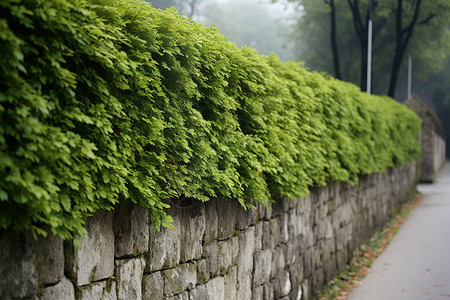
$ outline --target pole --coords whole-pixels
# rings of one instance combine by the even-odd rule
[[[373,0],[370,0],[369,6],[369,10],[368,31],[368,35],[367,56],[367,94],[371,94],[371,76],[372,56],[372,32],[373,4]]]
[[[412,57],[411,53],[409,53],[408,62],[408,78],[407,95],[407,99],[410,99],[411,95],[412,87]]]

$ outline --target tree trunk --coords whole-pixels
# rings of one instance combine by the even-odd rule
[[[191,0],[189,3],[190,8],[190,12],[188,16],[188,18],[190,18],[194,16],[197,2],[197,0]]]
[[[360,87],[362,91],[367,91],[367,55],[368,51],[367,46],[367,35],[365,35],[361,41],[361,52],[360,50],[361,56],[360,76]]]
[[[361,17],[359,6],[359,0],[347,0],[352,13],[354,27],[360,43],[360,52],[361,56],[360,59],[361,63],[360,68],[360,87],[363,92],[367,90],[367,39],[367,26],[364,26],[364,24],[367,24],[367,19],[365,23],[364,23]]]
[[[422,0],[417,0],[413,17],[409,24],[404,29],[402,24],[403,22],[403,0],[397,0],[396,23],[396,41],[395,52],[391,72],[391,74],[388,92],[388,96],[395,98],[395,91],[400,69],[404,56],[407,46],[411,38],[416,24],[418,19],[421,3]]]

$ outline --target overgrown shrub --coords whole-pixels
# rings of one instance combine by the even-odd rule
[[[246,208],[254,201],[267,204],[278,196],[293,198],[306,195],[310,187],[323,185],[332,180],[356,183],[359,175],[385,171],[389,167],[403,165],[418,157],[420,121],[413,112],[389,98],[365,95],[354,86],[317,73],[309,72],[298,63],[280,61],[276,55],[260,56],[251,48],[238,48],[213,28],[207,28],[179,15],[174,10],[160,11],[141,1],[110,0],[8,0],[0,2],[0,179],[0,228],[29,231],[45,235],[48,230],[66,239],[84,235],[83,223],[86,217],[101,209],[110,209],[125,197],[150,209],[154,225],[170,226],[171,218],[164,213],[169,198],[186,197],[207,201],[211,197],[220,195],[236,199]]]

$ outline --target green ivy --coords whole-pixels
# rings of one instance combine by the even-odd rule
[[[420,120],[413,112],[390,98],[366,95],[353,85],[336,80],[326,75],[310,72],[296,62],[281,62],[276,55],[262,56],[249,47],[238,48],[215,30],[186,19],[173,10],[160,11],[138,0],[8,0],[0,2],[0,69],[0,227],[46,235],[48,230],[65,239],[84,236],[84,219],[101,209],[111,209],[124,198],[149,208],[155,225],[170,226],[171,218],[164,212],[172,198],[185,197],[206,201],[212,197],[223,196],[235,199],[248,209],[256,201],[267,205],[278,197],[294,198],[306,195],[311,187],[325,185],[330,181],[357,182],[360,175],[386,171],[388,167],[402,166],[419,157]]]

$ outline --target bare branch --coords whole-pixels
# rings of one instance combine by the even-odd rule
[[[419,21],[418,22],[419,25],[428,25],[428,23],[437,15],[433,14],[430,14],[428,17],[423,20]]]

